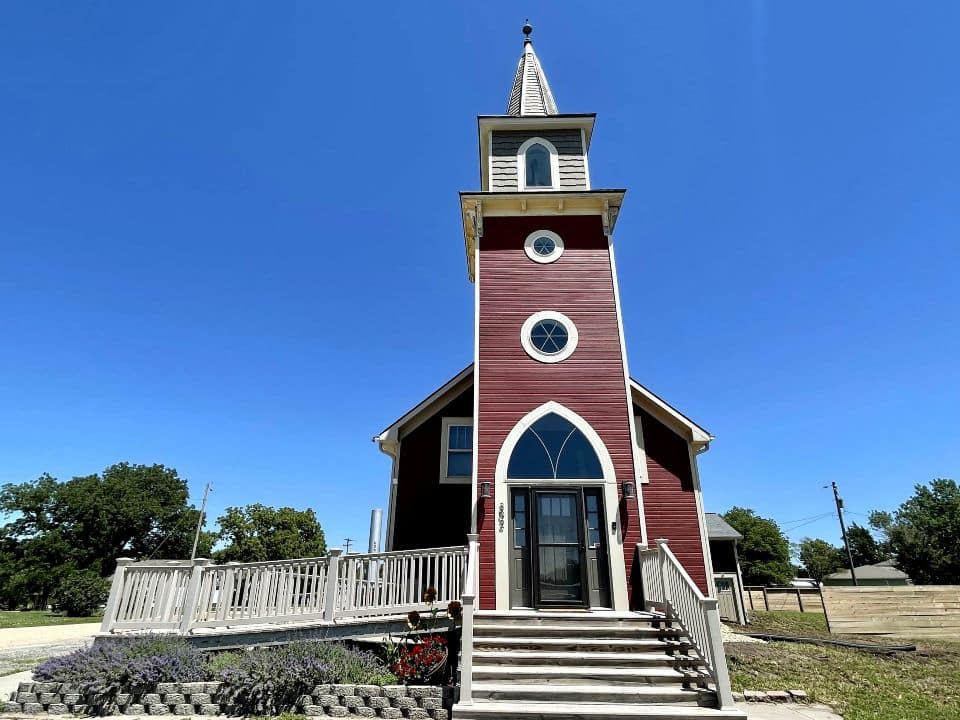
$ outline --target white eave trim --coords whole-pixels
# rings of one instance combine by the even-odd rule
[[[633,400],[643,408],[670,427],[684,435],[691,444],[702,446],[703,450],[715,437],[685,416],[635,380],[630,378],[630,387]]]
[[[427,417],[431,416],[442,402],[452,399],[450,395],[462,384],[466,387],[465,381],[472,380],[474,367],[472,363],[463,370],[402,416],[377,436],[373,438],[378,444],[381,451],[389,455],[394,455],[399,443],[401,431],[405,433],[418,425]]]

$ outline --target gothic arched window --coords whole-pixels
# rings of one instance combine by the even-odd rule
[[[525,187],[553,187],[550,151],[541,143],[534,143],[525,151]]]
[[[523,434],[513,449],[508,466],[507,475],[509,479],[603,479],[603,471],[598,455],[583,432],[566,419],[552,412],[534,422]]]

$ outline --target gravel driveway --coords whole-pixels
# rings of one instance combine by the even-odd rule
[[[100,623],[75,624],[0,629],[0,676],[29,669],[39,660],[50,657],[67,653],[90,644],[95,633],[99,631]]]

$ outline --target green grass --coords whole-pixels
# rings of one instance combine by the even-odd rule
[[[795,643],[735,644],[726,646],[733,690],[800,689],[806,691],[812,700],[833,706],[847,720],[960,720],[960,641],[914,640],[918,651],[885,655],[845,648]],[[909,640],[828,635],[823,615],[791,611],[773,612],[753,612],[749,631],[897,644]]]
[[[45,611],[0,611],[0,629],[23,627],[29,627],[98,622],[102,619],[101,616],[81,617],[69,617]]]

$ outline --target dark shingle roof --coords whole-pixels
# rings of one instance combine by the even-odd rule
[[[705,513],[707,533],[710,540],[737,540],[742,539],[742,535],[726,522],[719,514],[713,513]]]

